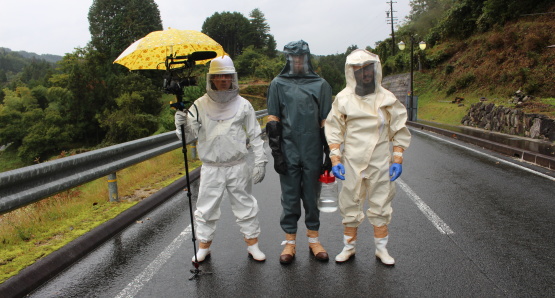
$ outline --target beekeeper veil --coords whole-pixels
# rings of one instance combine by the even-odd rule
[[[354,91],[355,94],[362,97],[376,93],[381,86],[381,78],[382,78],[380,61],[378,56],[368,51],[360,49],[356,49],[346,58],[345,73],[347,84],[347,88]]]
[[[225,55],[224,56],[215,58],[210,62],[209,72],[207,73],[206,90],[208,95],[212,101],[208,103],[207,111],[210,118],[214,120],[224,120],[229,119],[235,115],[239,104],[238,97],[239,92],[238,77],[232,60],[229,56]]]
[[[211,61],[209,71],[207,75],[207,82],[206,90],[211,99],[219,103],[225,103],[236,97],[239,91],[238,79],[233,62],[229,56],[225,55],[220,57],[215,58]]]
[[[286,57],[286,64],[279,76],[292,77],[307,77],[318,76],[313,70],[310,60],[310,52],[308,44],[302,40],[291,42],[284,46],[284,53]]]

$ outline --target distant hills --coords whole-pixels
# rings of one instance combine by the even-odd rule
[[[20,51],[12,51],[12,50],[8,48],[0,47],[0,54],[14,53],[28,59],[40,59],[44,60],[48,62],[55,63],[61,60],[63,57],[58,55],[46,54],[39,54],[41,55],[32,52]]]

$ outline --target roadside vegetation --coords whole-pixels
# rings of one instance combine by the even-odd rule
[[[101,178],[0,216],[0,283],[36,261],[119,214],[165,186],[184,176],[184,159],[180,148],[117,172],[117,180],[120,202],[109,202],[108,184],[106,178]],[[189,169],[192,170],[200,166],[200,161],[189,159]]]
[[[467,39],[446,41],[430,49],[425,50],[424,64],[432,65],[437,59],[443,62],[432,69],[427,67],[415,76],[415,94],[419,95],[419,118],[454,125],[460,125],[460,121],[472,104],[484,99],[489,103],[520,109],[529,114],[543,114],[555,120],[555,48],[547,48],[555,43],[555,20],[551,13],[531,16],[522,16],[502,27],[498,26],[487,32],[476,34]],[[510,102],[516,91],[533,96],[533,100],[518,106]],[[451,103],[457,97],[464,98],[461,106]]]
[[[168,104],[175,96],[163,93],[161,72],[132,72],[111,63],[128,45],[152,31],[161,29],[161,20],[153,1],[143,0],[124,5],[137,5],[146,9],[113,10],[113,5],[123,5],[113,0],[101,0],[94,3],[89,12],[91,23],[91,44],[57,59],[49,56],[48,61],[0,48],[0,145],[10,145],[0,152],[0,172],[174,130],[173,113]],[[517,89],[535,97],[534,101],[521,107],[526,113],[541,113],[555,119],[555,48],[547,48],[555,43],[555,7],[550,0],[461,0],[413,0],[411,13],[396,31],[396,44],[412,35],[428,44],[427,50],[415,50],[417,60],[414,85],[415,95],[419,96],[418,118],[445,124],[458,125],[470,106],[483,98],[498,105],[512,106],[508,102]],[[98,180],[0,216],[0,283],[22,269],[137,203],[143,198],[183,176],[183,157],[180,149],[117,172],[120,202],[109,203],[106,178]],[[283,68],[284,58],[279,51],[262,12],[256,8],[247,17],[235,12],[217,12],[206,20],[202,31],[221,43],[234,60],[240,80],[241,95],[250,100],[256,110],[266,109],[265,94],[270,81]],[[335,95],[345,86],[344,71],[345,58],[358,45],[345,45],[345,53],[323,56],[313,56],[312,63],[317,72],[329,82]],[[365,48],[380,55],[384,76],[409,72],[410,51],[393,48],[390,38]],[[198,86],[186,87],[184,98],[191,101],[204,94],[206,66],[197,66],[194,73],[199,79]],[[125,36],[100,37],[115,34],[109,29],[121,26],[117,21],[132,19],[140,29]],[[108,11],[141,11],[146,16],[127,18],[104,18]],[[200,162],[191,160],[190,169],[200,166]],[[456,97],[465,98],[460,104],[453,103]]]

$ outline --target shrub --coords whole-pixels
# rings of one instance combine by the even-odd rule
[[[455,81],[455,87],[458,89],[463,89],[468,87],[474,82],[476,78],[474,74],[472,73],[467,73]]]
[[[452,86],[449,87],[446,91],[446,95],[448,96],[454,94],[457,90],[457,88],[456,87],[452,85]]]
[[[549,36],[545,36],[545,34],[542,34],[538,32],[535,32],[531,31],[533,32],[528,32],[525,36],[523,42],[523,49],[528,52],[542,52],[549,44]]]

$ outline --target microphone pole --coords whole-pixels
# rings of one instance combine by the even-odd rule
[[[180,125],[181,130],[182,150],[184,157],[184,163],[186,179],[187,194],[189,206],[190,219],[191,223],[192,233],[192,239],[194,252],[194,256],[195,260],[193,264],[195,268],[189,271],[193,274],[188,279],[191,280],[198,277],[202,274],[199,268],[199,264],[197,256],[196,241],[196,236],[193,217],[193,210],[190,185],[190,181],[188,164],[187,149],[186,145],[187,145],[185,134],[185,124]],[[183,111],[185,106],[179,103],[183,103],[183,91],[181,90],[176,92],[176,96],[178,104],[178,110]],[[206,272],[203,274],[211,274],[210,272]]]

